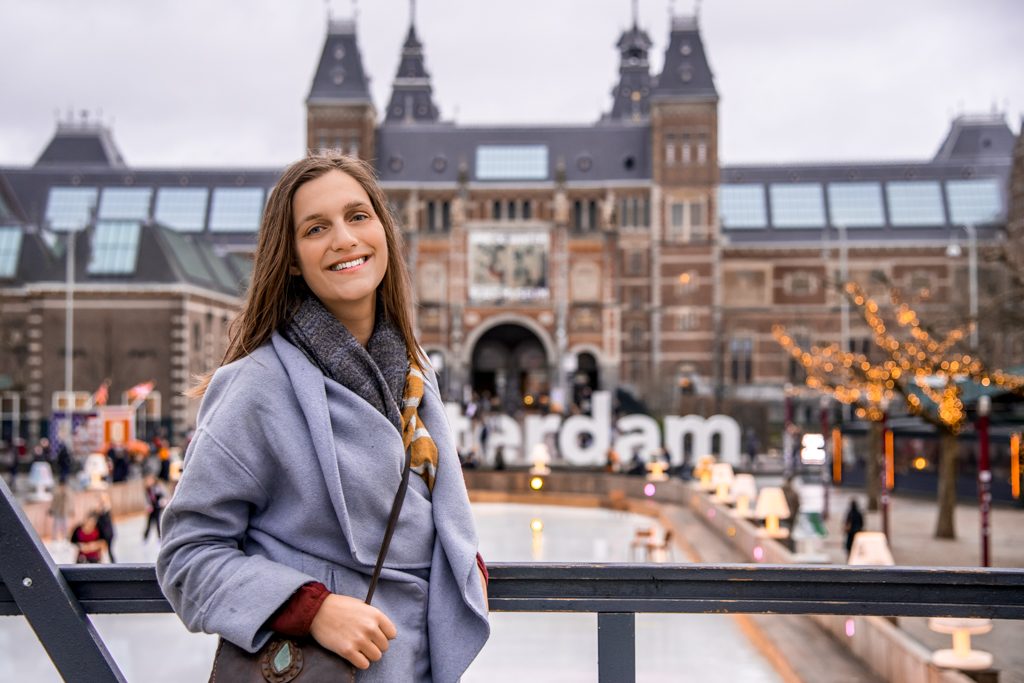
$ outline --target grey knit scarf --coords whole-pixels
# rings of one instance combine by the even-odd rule
[[[315,296],[308,296],[281,330],[282,335],[305,354],[324,374],[352,391],[372,405],[394,425],[398,431],[402,432],[400,408],[409,366],[409,361],[404,339],[397,327],[383,314],[383,306],[378,299],[374,330],[365,349],[353,336],[324,306]]]

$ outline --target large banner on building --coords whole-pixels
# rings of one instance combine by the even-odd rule
[[[474,232],[469,235],[470,277],[469,297],[475,301],[532,301],[549,298],[548,273],[549,235],[543,232],[513,233],[487,232]]]

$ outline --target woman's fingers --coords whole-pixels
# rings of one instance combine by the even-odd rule
[[[369,638],[373,645],[383,653],[387,651],[389,647],[389,643],[388,639],[380,628],[376,628],[368,634]]]
[[[382,651],[371,642],[367,642],[362,646],[361,653],[371,662],[375,662],[380,660],[383,654]]]
[[[342,655],[355,667],[361,670],[365,670],[369,668],[370,662],[360,651],[353,651]]]
[[[397,637],[397,629],[389,618],[381,612],[379,612],[381,620],[380,625],[380,629],[389,641]]]

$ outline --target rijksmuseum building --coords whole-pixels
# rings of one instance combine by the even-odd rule
[[[307,99],[307,147],[339,149],[373,162],[402,229],[418,302],[416,328],[452,401],[487,392],[512,409],[535,400],[574,401],[583,387],[627,390],[655,412],[674,413],[705,400],[708,411],[745,403],[779,406],[785,384],[800,381],[800,368],[772,339],[771,326],[782,322],[797,340],[867,350],[873,338],[854,310],[844,316],[836,286],[845,276],[876,292],[896,286],[924,319],[940,326],[978,320],[976,345],[993,366],[1024,362],[1024,329],[1002,324],[992,312],[1004,305],[1011,277],[989,254],[1005,247],[1020,221],[1024,150],[1002,115],[958,116],[933,157],[913,161],[722,166],[719,162],[718,85],[696,20],[676,17],[667,36],[661,73],[650,72],[651,38],[635,24],[619,36],[620,67],[606,112],[581,125],[467,126],[441,120],[427,65],[429,49],[410,26],[389,101],[379,109],[372,100],[354,23],[332,20]],[[196,404],[182,395],[195,375],[217,367],[248,276],[261,215],[279,168],[138,168],[127,163],[104,124],[80,119],[62,122],[33,166],[0,167],[0,378],[6,439],[14,412],[22,415],[25,435],[45,422],[65,381],[65,314],[69,255],[74,282],[73,389],[89,393],[110,377],[112,400],[133,384],[155,379],[157,391],[145,409],[179,437],[195,424]],[[971,251],[978,255],[974,277],[969,266]]]

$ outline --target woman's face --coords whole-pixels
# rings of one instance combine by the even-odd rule
[[[388,250],[384,227],[374,210],[366,191],[354,178],[338,170],[333,170],[300,186],[296,191],[293,200],[294,243],[297,262],[289,271],[294,275],[301,275],[309,288],[335,317],[343,323],[372,320],[375,312],[375,293],[384,276],[388,260]]]

